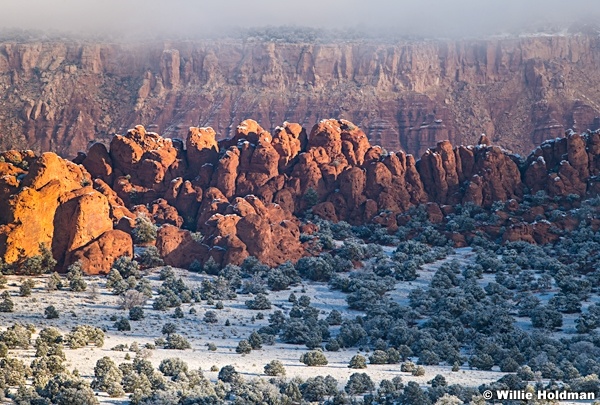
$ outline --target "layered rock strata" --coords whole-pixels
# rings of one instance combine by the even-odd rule
[[[418,157],[440,140],[449,140],[454,144],[474,144],[481,133],[485,133],[499,146],[524,154],[545,140],[562,136],[567,127],[580,131],[600,129],[600,91],[592,84],[600,82],[600,39],[597,35],[571,34],[562,35],[479,40],[406,40],[389,43],[351,40],[337,43],[297,43],[250,40],[172,41],[151,41],[135,44],[46,40],[34,42],[5,41],[0,44],[0,149],[31,148],[37,152],[52,151],[71,158],[88,147],[90,141],[103,140],[107,146],[114,133],[122,133],[139,122],[148,123],[148,128],[172,138],[185,139],[189,125],[212,126],[217,140],[235,136],[236,124],[251,115],[271,133],[285,120],[309,127],[316,121],[333,116],[349,119],[361,127],[371,142],[392,150],[402,149]]]

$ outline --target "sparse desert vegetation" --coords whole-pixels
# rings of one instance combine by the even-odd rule
[[[479,403],[483,389],[561,388],[600,393],[597,329],[600,323],[600,297],[597,278],[600,238],[592,228],[597,201],[592,199],[565,213],[581,218],[579,227],[552,244],[538,245],[522,242],[500,242],[474,234],[468,247],[455,249],[418,208],[408,212],[412,219],[391,235],[374,226],[353,226],[311,218],[319,230],[311,236],[319,251],[295,265],[289,262],[273,269],[250,257],[240,265],[194,272],[167,266],[141,269],[134,259],[118,259],[107,277],[85,277],[73,265],[66,278],[55,273],[32,276],[5,275],[1,319],[6,326],[0,334],[0,380],[6,396],[19,403],[38,402],[91,404],[110,401],[144,404],[206,401],[210,403],[229,402],[233,397],[281,404],[296,401],[339,403],[346,401],[411,404]],[[450,226],[463,233],[472,228],[472,221],[492,221],[473,206],[456,209]],[[77,279],[98,286],[95,298],[71,284]]]

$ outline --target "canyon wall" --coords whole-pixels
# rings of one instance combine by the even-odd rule
[[[447,139],[456,144],[475,143],[482,132],[496,144],[523,154],[544,140],[563,136],[567,127],[582,131],[600,128],[600,37],[588,35],[572,35],[462,41],[412,41],[389,43],[352,41],[327,44],[282,43],[233,40],[162,42],[123,44],[68,41],[0,42],[0,150],[13,148],[55,152],[72,157],[86,148],[92,140],[108,143],[114,133],[122,133],[139,122],[147,123],[148,129],[173,138],[185,138],[190,126],[212,126],[220,139],[234,136],[238,122],[250,117],[272,132],[286,120],[308,127],[321,119],[332,117],[349,119],[364,130],[371,142],[392,150],[403,150],[419,156],[438,141]]]

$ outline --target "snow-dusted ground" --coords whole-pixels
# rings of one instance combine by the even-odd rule
[[[145,317],[142,321],[130,321],[132,330],[128,332],[117,332],[109,318],[113,315],[127,317],[128,312],[118,309],[118,298],[104,288],[105,278],[87,278],[88,283],[98,285],[98,297],[93,300],[88,292],[77,293],[65,290],[49,292],[44,289],[47,277],[36,278],[37,284],[31,297],[18,297],[18,287],[22,278],[9,275],[9,286],[16,307],[14,313],[0,313],[0,325],[7,327],[14,322],[33,323],[37,330],[50,326],[56,327],[66,334],[75,325],[88,324],[107,329],[105,343],[102,348],[90,347],[75,350],[65,349],[68,369],[75,369],[91,381],[96,361],[106,355],[118,364],[124,361],[127,354],[134,358],[134,353],[110,350],[118,344],[153,343],[156,338],[162,337],[161,328],[167,321],[178,324],[178,332],[186,337],[193,347],[184,351],[159,349],[153,350],[149,359],[156,368],[164,358],[178,357],[186,361],[191,369],[200,368],[209,379],[216,380],[218,372],[210,372],[211,366],[221,367],[232,364],[245,378],[263,377],[263,366],[275,358],[284,364],[288,378],[297,377],[306,378],[318,375],[331,375],[338,380],[342,389],[351,374],[357,371],[347,367],[351,358],[360,351],[353,349],[325,353],[329,363],[326,367],[308,367],[299,362],[300,355],[308,350],[305,346],[279,343],[242,355],[235,353],[238,342],[260,327],[268,324],[268,315],[278,309],[287,312],[291,307],[288,298],[292,291],[296,296],[307,295],[311,298],[311,305],[319,309],[323,317],[332,310],[338,309],[345,318],[353,318],[363,313],[347,309],[345,293],[330,290],[325,283],[305,283],[286,291],[270,292],[268,296],[273,305],[271,309],[263,311],[249,310],[244,303],[251,295],[239,294],[236,300],[224,301],[224,309],[218,310],[204,303],[183,304],[184,319],[173,319],[173,311],[153,311],[150,299],[144,307]],[[425,366],[426,376],[417,377],[401,372],[399,364],[371,365],[365,370],[377,385],[381,380],[401,376],[404,381],[417,381],[423,386],[437,374],[442,374],[449,383],[475,387],[495,381],[505,374],[498,371],[478,371],[465,367],[458,372],[452,372],[449,366]],[[399,282],[388,295],[392,300],[407,306],[409,292],[416,287],[426,288],[437,270],[445,262],[457,260],[463,265],[473,262],[475,255],[471,248],[461,248],[442,260],[423,266],[418,279],[411,282]],[[182,277],[190,287],[195,288],[208,276],[175,269],[176,275]],[[53,304],[61,314],[60,319],[48,320],[43,317],[43,310]],[[209,325],[203,321],[205,311],[217,311],[219,323]],[[563,333],[573,333],[575,317],[565,316],[565,325]],[[160,287],[157,268],[146,276],[151,282],[154,289]],[[11,351],[30,362],[34,355],[34,350]],[[100,400],[105,403],[127,402],[126,397],[115,399],[99,394]],[[516,318],[517,324],[524,329],[531,329],[529,318]],[[485,275],[480,281],[482,287],[494,279],[494,275]],[[209,342],[217,345],[217,350],[211,353],[206,346]],[[263,320],[254,319],[259,311],[265,315]],[[332,336],[336,335],[340,327],[332,327]],[[391,254],[394,248],[384,247],[386,253]],[[188,313],[191,307],[196,308],[197,314]],[[224,326],[226,320],[230,320],[231,326]]]
[[[65,349],[68,370],[77,369],[83,377],[92,380],[95,362],[106,355],[118,363],[125,362],[127,353],[133,358],[134,354],[127,351],[114,351],[110,349],[120,344],[131,345],[134,341],[141,345],[154,342],[156,338],[162,337],[161,328],[165,322],[175,322],[178,326],[178,332],[190,341],[193,349],[184,351],[159,349],[153,350],[149,359],[156,368],[164,358],[180,357],[193,369],[200,368],[209,379],[216,381],[218,373],[209,371],[213,365],[219,368],[232,364],[245,378],[264,377],[263,368],[271,360],[278,359],[284,364],[288,378],[296,377],[307,378],[319,375],[331,375],[339,381],[341,389],[354,371],[346,366],[356,353],[368,354],[355,349],[326,353],[329,364],[324,367],[308,367],[299,362],[300,355],[308,350],[305,346],[280,343],[242,355],[235,352],[238,342],[263,325],[268,325],[268,315],[279,308],[286,312],[291,308],[288,298],[292,291],[299,297],[304,294],[311,297],[311,305],[319,309],[323,316],[335,308],[347,318],[352,318],[362,313],[347,309],[344,293],[330,290],[325,283],[306,283],[289,290],[269,293],[269,298],[273,304],[272,309],[263,311],[248,310],[244,303],[251,295],[239,294],[236,300],[224,302],[224,309],[218,310],[204,303],[183,304],[184,319],[171,318],[173,311],[157,311],[152,309],[150,299],[144,307],[145,317],[142,321],[130,321],[132,330],[127,332],[116,332],[110,317],[114,315],[127,317],[127,312],[118,308],[118,297],[104,289],[104,278],[87,278],[88,283],[95,283],[100,287],[98,297],[93,300],[88,292],[77,293],[65,290],[49,292],[44,289],[47,277],[34,278],[38,282],[30,297],[18,297],[18,287],[22,277],[9,276],[10,288],[16,310],[12,313],[0,313],[0,324],[6,327],[15,322],[34,324],[37,331],[49,326],[54,326],[66,334],[76,325],[87,324],[107,329],[105,342],[102,348],[91,346],[75,350]],[[502,373],[465,369],[452,373],[449,366],[426,366],[426,376],[416,377],[400,371],[400,364],[387,365],[371,365],[365,370],[377,384],[382,380],[400,376],[406,381],[416,381],[423,385],[437,374],[443,374],[450,384],[456,383],[471,386],[494,381],[501,377]],[[177,275],[181,275],[191,287],[197,287],[205,276],[176,269]],[[53,304],[60,313],[60,319],[48,320],[43,317],[43,310]],[[34,358],[35,349],[17,350],[10,353],[29,362]],[[204,313],[209,310],[217,311],[219,321],[216,325],[203,322]],[[101,393],[98,398],[104,403],[117,403],[126,402],[126,398],[109,398]],[[154,287],[158,287],[160,282],[156,271],[148,276]],[[210,342],[216,344],[217,350],[211,353],[205,345]],[[251,320],[260,311],[266,316],[261,320]],[[431,277],[428,270],[422,274],[425,281]],[[191,307],[196,308],[197,314],[188,314]],[[332,331],[334,336],[340,327],[334,327]],[[231,326],[223,326],[228,318]]]
[[[470,247],[455,249],[454,253],[441,260],[431,263],[423,265],[421,270],[418,271],[418,279],[408,282],[397,282],[394,290],[387,293],[390,298],[401,305],[405,306],[409,306],[409,293],[416,288],[426,289],[429,285],[435,273],[444,264],[456,260],[463,266],[472,262],[475,255]],[[384,252],[389,255],[394,252],[395,248],[384,247]],[[483,282],[488,281],[484,279]]]

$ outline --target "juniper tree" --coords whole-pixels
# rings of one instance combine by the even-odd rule
[[[367,368],[366,359],[364,356],[357,354],[352,357],[349,363],[348,367],[354,369],[363,369]]]
[[[121,371],[110,358],[105,356],[97,361],[94,371],[95,378],[92,382],[91,387],[94,389],[107,392],[112,397],[116,397],[123,396],[125,393],[121,385],[121,381],[123,376]]]
[[[327,358],[325,356],[321,351],[311,351],[301,355],[300,362],[305,364],[308,366],[323,366],[328,364]]]
[[[69,281],[69,287],[71,291],[79,292],[87,290],[87,284],[83,278],[83,267],[81,261],[76,261],[68,267],[67,272],[67,278]]]
[[[59,318],[59,313],[57,309],[53,306],[49,306],[45,308],[44,313],[44,317],[47,319],[55,319]]]
[[[243,354],[247,354],[251,352],[252,348],[252,347],[248,341],[244,339],[239,342],[237,347],[236,348],[236,353]]]
[[[349,378],[348,382],[344,389],[349,395],[356,395],[364,393],[369,391],[373,391],[375,387],[373,382],[367,373],[353,373]]]
[[[285,368],[282,363],[278,360],[272,360],[271,362],[264,366],[264,373],[269,376],[285,376],[286,372]]]
[[[154,241],[157,236],[157,228],[147,216],[139,213],[135,221],[135,226],[132,231],[132,235],[135,243],[140,244],[148,243]]]

